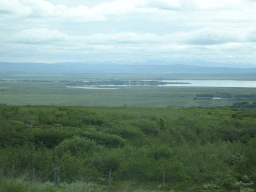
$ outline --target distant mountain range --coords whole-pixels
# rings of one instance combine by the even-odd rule
[[[176,73],[191,74],[198,74],[213,73],[222,74],[226,73],[231,74],[251,73],[256,73],[256,68],[242,68],[220,67],[211,67],[191,65],[179,63],[169,64],[165,64],[143,63],[122,64],[112,63],[57,63],[53,64],[35,63],[16,63],[0,62],[0,72],[14,72],[37,73],[103,73],[136,74],[172,74]]]

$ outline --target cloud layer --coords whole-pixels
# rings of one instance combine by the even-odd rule
[[[86,5],[83,1],[73,6],[64,1],[60,4],[45,0],[1,0],[0,5],[0,43],[6,47],[0,49],[0,60],[5,61],[22,61],[45,62],[98,60],[124,61],[153,59],[172,60],[192,60],[196,59],[220,62],[241,63],[250,63],[256,66],[256,27],[255,23],[256,19],[255,11],[256,7],[256,2],[248,0],[227,0],[223,1],[213,0],[208,1],[200,0],[131,0],[101,1],[92,6]]]

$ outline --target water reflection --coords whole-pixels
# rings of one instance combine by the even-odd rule
[[[256,81],[246,81],[228,80],[162,80],[162,82],[166,82],[167,84],[162,86],[177,86],[198,87],[237,87],[252,88],[256,88]],[[178,82],[177,81],[182,83],[184,84],[173,84],[174,82]]]

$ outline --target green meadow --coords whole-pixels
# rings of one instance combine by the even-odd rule
[[[0,74],[0,103],[11,105],[47,105],[70,106],[114,106],[118,107],[122,106],[137,107],[164,107],[168,106],[181,107],[211,107],[230,106],[237,102],[245,101],[251,104],[256,101],[256,89],[248,88],[227,88],[195,87],[177,87],[155,86],[119,86],[111,87],[109,86],[91,89],[80,88],[84,86],[75,87],[85,81],[110,81],[115,79],[130,80],[149,80],[166,79],[170,80],[189,79],[205,79],[207,76],[163,75],[135,75],[101,74],[29,74],[11,73],[3,74]],[[252,77],[229,77],[229,79],[246,80],[253,80]],[[224,98],[220,100],[213,100],[212,96]],[[227,79],[229,76],[217,77],[220,79]],[[207,77],[210,79],[216,79],[216,77]]]

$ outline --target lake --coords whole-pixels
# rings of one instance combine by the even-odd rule
[[[168,84],[159,86],[170,86],[195,87],[233,87],[252,88],[256,88],[256,81],[247,81],[229,80],[163,80],[160,82],[165,82]],[[175,84],[173,83],[177,83],[178,82],[183,84]]]
[[[66,87],[71,88],[93,89],[119,89],[116,87],[121,87],[142,86],[159,86],[164,87],[168,86],[185,87],[225,87],[236,88],[234,87],[241,88],[256,88],[256,81],[250,81],[228,80],[153,80],[155,81],[149,80],[127,81],[120,81],[122,80],[114,82],[110,81],[102,82],[80,82],[80,84],[75,86],[70,86],[71,84]],[[76,81],[74,85],[78,83]]]

